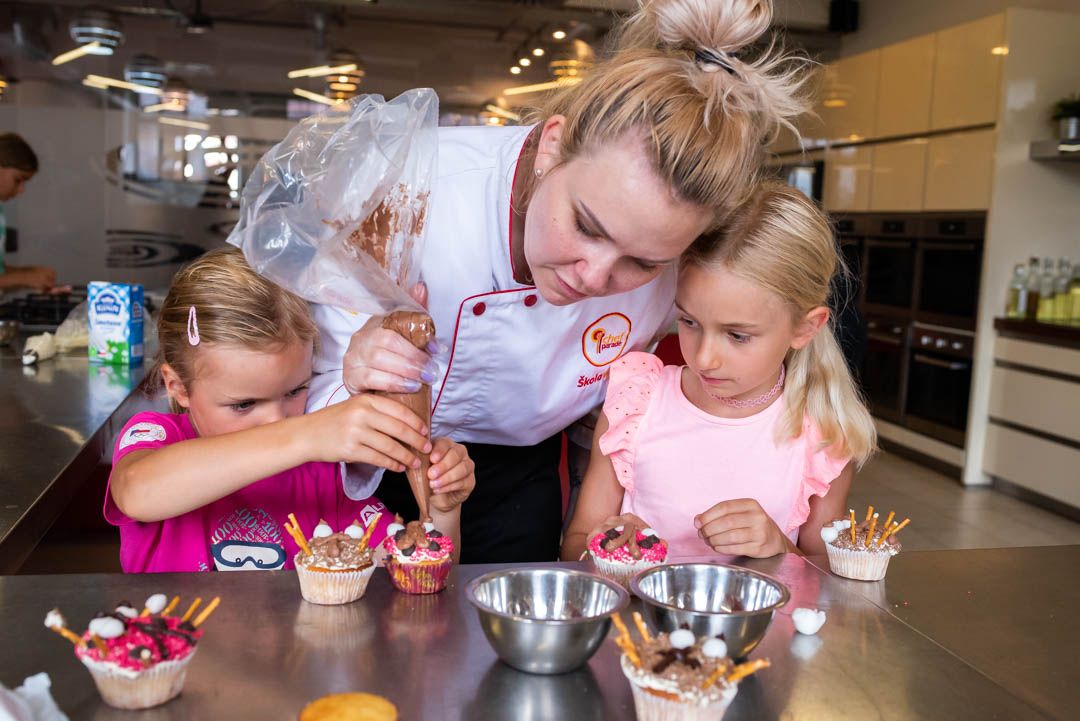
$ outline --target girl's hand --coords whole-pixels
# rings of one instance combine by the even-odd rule
[[[649,527],[649,524],[640,517],[632,513],[628,513],[609,517],[602,523],[591,530],[585,539],[587,544],[595,535],[614,527],[630,525],[636,527],[639,531]]]
[[[468,498],[475,486],[475,463],[470,459],[464,446],[444,437],[435,438],[430,456],[431,464],[428,474],[433,495],[429,501],[434,509],[447,513],[457,508]]]
[[[304,416],[307,437],[310,443],[312,460],[332,462],[359,462],[383,467],[396,472],[404,471],[406,467],[419,468],[420,461],[411,449],[416,448],[426,452],[433,447],[426,436],[427,429],[419,417],[403,404],[382,396],[371,394],[354,395],[342,402]]]
[[[421,382],[431,384],[437,379],[438,368],[429,354],[416,348],[398,333],[381,327],[383,316],[373,316],[352,337],[343,359],[343,379],[347,390],[354,395],[372,390],[388,392],[409,393],[419,391]],[[423,283],[418,283],[411,294],[422,306],[427,307],[427,288]],[[429,352],[436,352],[437,346],[427,348]]]
[[[789,540],[754,499],[736,499],[718,503],[694,519],[694,524],[703,540],[717,553],[763,558],[794,550]]]

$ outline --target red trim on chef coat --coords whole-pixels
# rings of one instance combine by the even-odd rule
[[[519,152],[518,157],[515,163],[515,168],[511,185],[509,204],[508,233],[508,246],[512,280],[516,282],[516,271],[514,264],[512,242],[512,232],[514,212],[514,189],[519,168],[524,151],[527,146],[533,132],[537,132],[538,128],[535,128],[526,135]]]

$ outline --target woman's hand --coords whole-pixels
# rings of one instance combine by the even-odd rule
[[[694,524],[703,540],[717,553],[765,558],[796,549],[755,499],[736,499],[718,503],[694,519]]]
[[[469,458],[466,447],[445,437],[435,438],[430,456],[431,464],[428,474],[433,495],[430,500],[431,507],[446,514],[459,507],[468,498],[475,486],[475,463]]]
[[[303,433],[308,443],[312,460],[332,462],[359,462],[383,467],[396,472],[404,471],[406,467],[417,468],[421,462],[411,449],[416,448],[426,452],[432,448],[425,425],[418,416],[401,403],[379,395],[361,394],[302,417],[305,424]]]

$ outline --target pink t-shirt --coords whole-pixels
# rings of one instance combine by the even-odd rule
[[[393,521],[385,506],[374,497],[358,501],[347,499],[342,489],[339,464],[310,462],[253,483],[206,506],[160,522],[143,523],[128,518],[116,506],[107,488],[103,513],[108,522],[119,527],[121,538],[120,561],[125,573],[293,569],[297,546],[282,526],[292,512],[309,536],[320,519],[325,519],[335,531],[342,531],[356,519],[366,526],[378,513],[382,513],[369,544],[375,548],[385,536],[385,528]],[[186,414],[137,413],[125,426],[115,447],[114,463],[133,451],[158,448],[199,437]]]
[[[753,497],[794,543],[809,513],[809,500],[812,495],[824,496],[850,459],[836,458],[820,448],[820,431],[808,418],[798,438],[777,443],[776,427],[785,406],[782,397],[757,414],[741,419],[718,418],[696,407],[681,391],[681,366],[665,366],[655,355],[631,352],[611,365],[609,386],[603,410],[610,426],[599,442],[600,450],[611,459],[618,481],[625,490],[621,512],[638,514],[669,543],[669,558],[708,554],[713,552],[698,535],[692,519],[720,501]]]

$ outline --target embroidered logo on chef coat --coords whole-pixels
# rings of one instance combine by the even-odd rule
[[[620,313],[611,313],[601,317],[588,326],[582,336],[582,351],[587,361],[593,366],[602,367],[609,365],[621,356],[628,346],[631,327],[631,322],[628,317]]]
[[[147,422],[141,422],[133,425],[125,432],[120,441],[119,448],[123,449],[131,445],[142,442],[164,441],[166,437],[165,429],[161,425]]]

